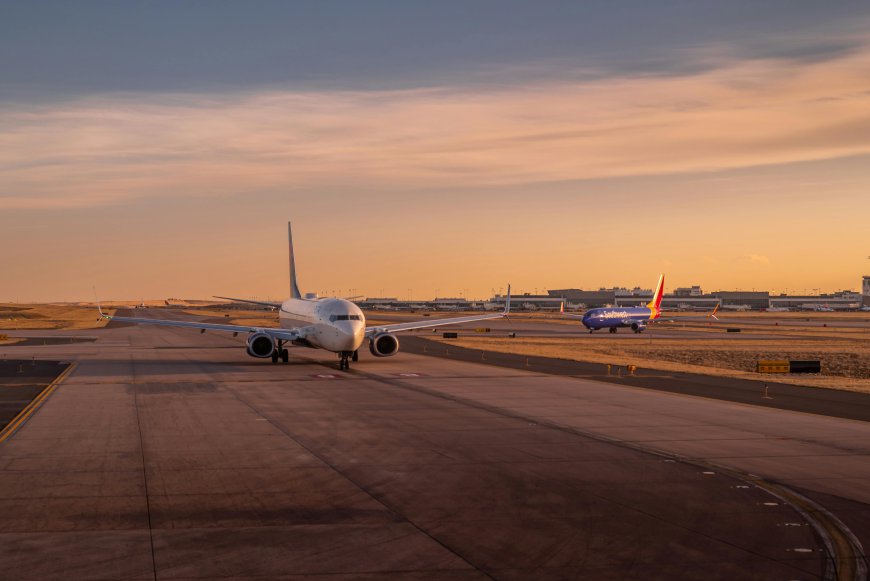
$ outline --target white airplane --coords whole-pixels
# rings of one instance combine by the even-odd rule
[[[409,330],[465,323],[507,316],[510,310],[510,286],[504,310],[500,313],[486,314],[366,327],[364,314],[356,304],[341,298],[318,298],[314,295],[302,296],[297,285],[291,228],[288,222],[290,282],[290,297],[282,303],[277,303],[239,299],[230,300],[272,307],[279,310],[280,328],[216,324],[155,319],[111,316],[104,314],[98,303],[99,314],[107,319],[128,323],[158,325],[230,332],[234,334],[247,333],[247,353],[254,357],[288,362],[290,356],[284,344],[324,349],[338,354],[342,371],[349,369],[349,360],[358,361],[358,351],[365,340],[369,340],[369,349],[375,357],[389,357],[399,352],[399,341],[395,333]]]

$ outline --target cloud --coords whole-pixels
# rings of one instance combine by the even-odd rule
[[[408,192],[433,187],[484,187],[642,175],[688,173],[870,154],[870,92],[864,80],[870,65],[870,49],[838,51],[825,61],[752,58],[680,76],[630,76],[571,82],[539,81],[532,85],[491,88],[452,86],[408,90],[295,92],[288,90],[226,94],[133,94],[96,96],[52,105],[8,105],[0,109],[0,208],[49,208],[95,206],[154,196],[221,197],[260,191],[313,191],[320,187],[353,190],[361,186]]]

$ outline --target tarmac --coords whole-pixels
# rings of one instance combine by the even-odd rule
[[[811,413],[870,422],[870,394],[843,390],[826,389],[781,383],[688,373],[643,369],[629,370],[627,366],[621,366],[544,357],[486,351],[453,345],[449,342],[435,343],[418,336],[403,337],[402,345],[405,351],[437,357],[549,374],[588,378],[604,382],[711,398],[766,407]]]
[[[0,432],[27,406],[58,376],[64,371],[67,365],[51,361],[38,361],[32,358],[28,360],[18,359],[10,359],[0,357]]]
[[[294,348],[287,366],[249,358],[239,337],[179,329],[119,326],[88,332],[97,342],[0,348],[18,358],[76,362],[77,366],[13,436],[0,445],[0,566],[7,578],[26,579],[539,579],[820,579],[835,569],[853,579],[867,570],[861,546],[870,540],[870,423],[607,383],[592,379],[404,353],[380,360],[364,353],[350,373],[339,372],[332,353]]]

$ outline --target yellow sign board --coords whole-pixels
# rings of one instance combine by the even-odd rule
[[[757,363],[757,373],[790,373],[790,364],[788,360],[759,360]]]

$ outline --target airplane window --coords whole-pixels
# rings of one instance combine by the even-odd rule
[[[344,320],[362,320],[360,315],[330,315],[329,319],[331,323],[337,320],[341,321]]]

